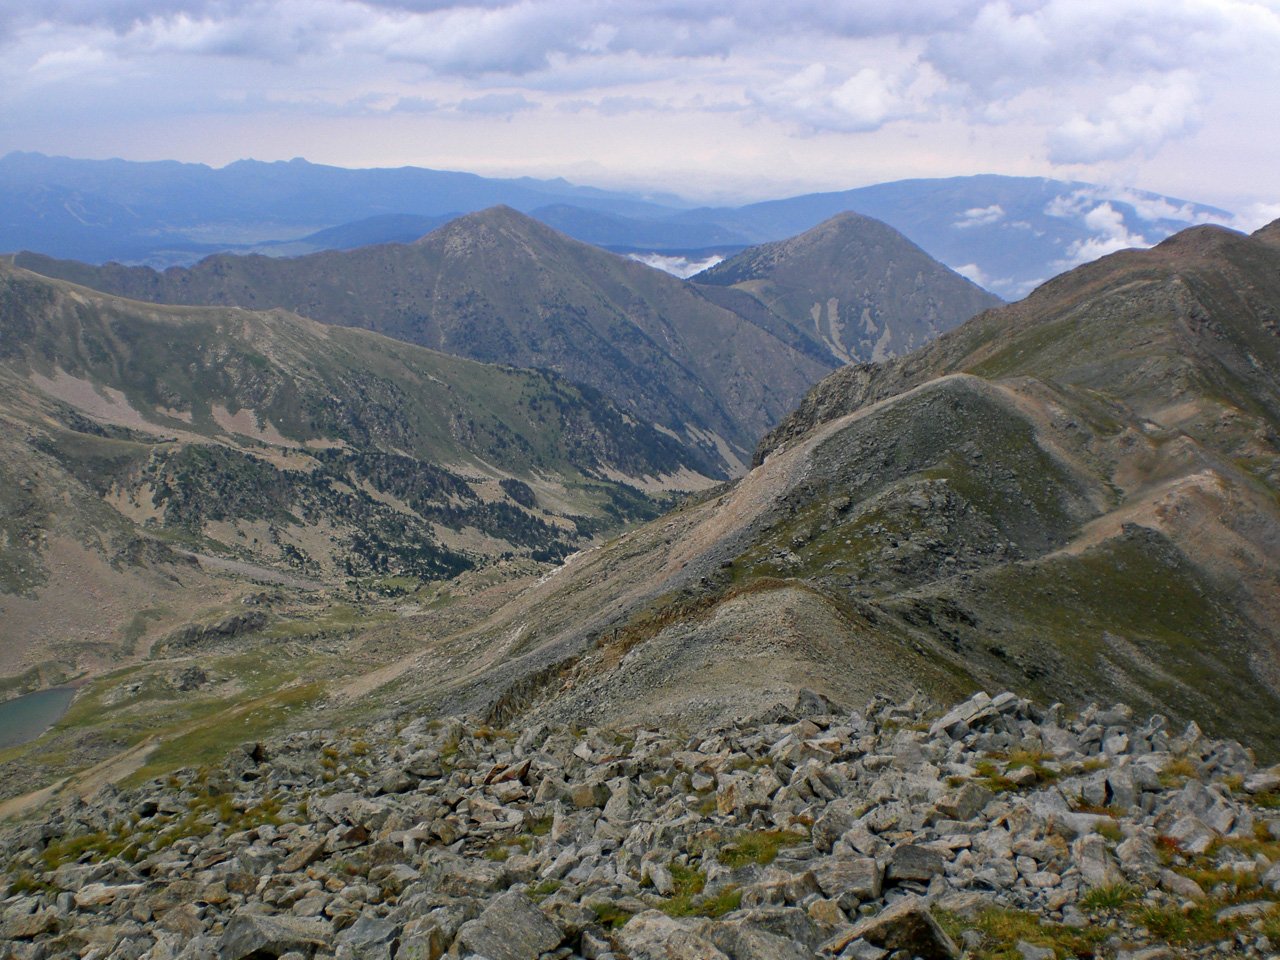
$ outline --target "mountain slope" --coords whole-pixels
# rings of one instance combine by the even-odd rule
[[[1264,752],[1275,752],[1280,712],[1280,248],[1275,225],[1250,238],[1212,227],[1188,230],[1151,251],[1121,253],[1063,276],[1020,304],[989,311],[910,356],[876,366],[850,366],[830,376],[762,447],[759,466],[731,488],[575,559],[566,570],[446,648],[475,664],[460,677],[442,677],[425,657],[407,660],[400,680],[388,673],[388,697],[427,676],[440,685],[423,706],[460,702],[504,716],[520,712],[592,722],[629,715],[712,715],[747,712],[799,684],[852,704],[876,691],[951,694],[966,688],[1007,686],[1073,705],[1122,699],[1171,717],[1244,732]]]
[[[750,295],[769,311],[821,341],[841,361],[876,361],[906,353],[1001,301],[943,266],[886,224],[857,214],[843,213],[794,238],[749,249],[695,276],[700,285],[728,287]]]
[[[238,592],[213,582],[225,571],[304,590],[330,584],[375,588],[399,577],[406,583],[445,578],[501,557],[556,560],[629,521],[656,514],[656,501],[631,483],[658,489],[707,483],[679,443],[628,416],[600,395],[549,374],[480,364],[358,331],[330,327],[280,311],[257,313],[231,308],[162,307],[123,300],[0,264],[0,525],[0,597],[6,640],[0,675],[42,665],[68,675],[84,667],[85,657],[113,657],[147,632],[146,610],[168,610],[160,619],[176,624]]]
[[[634,416],[673,433],[700,456],[700,471],[731,476],[761,434],[791,409],[811,384],[838,363],[815,344],[786,342],[706,298],[699,289],[653,269],[569,239],[509,208],[497,208],[458,219],[410,245],[385,245],[286,260],[218,255],[188,269],[173,268],[163,273],[114,265],[98,268],[22,255],[18,264],[137,299],[186,304],[234,304],[253,308],[282,307],[327,323],[365,327],[396,338],[473,359],[547,369],[604,392]]]

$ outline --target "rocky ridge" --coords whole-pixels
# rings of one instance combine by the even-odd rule
[[[1127,706],[1089,707],[1076,716],[1008,694],[975,696],[944,713],[916,698],[902,705],[877,697],[859,714],[804,691],[794,704],[701,730],[570,728],[538,724],[517,734],[458,719],[385,721],[363,730],[316,731],[243,746],[221,764],[63,804],[0,839],[0,956],[33,960],[65,956],[142,960],[261,957],[655,959],[990,957],[1261,957],[1280,945],[1280,813],[1280,767],[1261,771],[1239,743],[1208,739],[1194,723],[1177,732],[1161,716],[1139,721]]]

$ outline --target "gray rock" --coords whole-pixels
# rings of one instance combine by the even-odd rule
[[[276,957],[295,950],[309,957],[318,948],[330,943],[331,929],[324,921],[282,916],[269,916],[247,913],[238,913],[228,922],[218,946],[218,960],[242,960],[247,957],[261,958]]]
[[[712,941],[697,934],[686,925],[654,909],[637,914],[616,934],[616,939],[630,960],[730,960]]]
[[[1015,945],[1015,948],[1024,960],[1055,960],[1056,956],[1056,952],[1052,948],[1034,945],[1026,941],[1019,940]]]
[[[517,891],[509,891],[494,898],[476,919],[463,924],[458,933],[457,940],[460,945],[491,960],[528,960],[559,946],[563,939],[563,934],[527,896]]]
[[[879,914],[860,921],[849,930],[824,944],[820,952],[830,955],[838,954],[855,941],[862,939],[878,947],[892,951],[901,950],[920,960],[955,960],[960,955],[957,947],[936,922],[922,897],[907,897],[888,907]]]
[[[837,799],[826,805],[823,812],[814,823],[811,834],[814,847],[821,853],[829,853],[837,839],[854,827],[871,806],[865,801],[851,797]]]
[[[881,894],[883,875],[878,862],[872,858],[832,858],[824,860],[814,867],[813,874],[824,895],[836,901],[842,910],[848,911],[856,907],[860,902],[878,899]]]
[[[812,953],[801,944],[745,923],[713,924],[707,926],[708,937],[715,946],[734,960],[812,960]]]
[[[1071,849],[1073,862],[1079,871],[1082,879],[1089,887],[1111,886],[1123,882],[1124,876],[1107,847],[1105,838],[1097,834],[1089,834],[1074,841]]]
[[[938,851],[915,844],[900,844],[892,850],[884,879],[894,883],[909,881],[926,883],[934,877],[945,872],[945,859]]]
[[[399,943],[399,929],[394,923],[364,915],[359,918],[353,925],[340,933],[336,941],[336,960],[392,960]]]
[[[935,805],[935,810],[944,818],[960,821],[969,821],[981,812],[994,797],[992,792],[979,784],[970,781],[964,784],[957,790],[944,796]],[[1034,780],[1034,770],[1032,776]]]

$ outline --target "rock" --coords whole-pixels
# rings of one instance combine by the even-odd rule
[[[888,866],[885,872],[885,879],[894,883],[909,881],[926,883],[934,877],[945,872],[945,859],[938,851],[915,844],[900,844],[892,850]]]
[[[392,960],[399,944],[399,928],[389,921],[366,916],[361,917],[350,927],[340,933],[336,940],[336,960]]]
[[[1266,770],[1255,773],[1245,777],[1242,785],[1245,792],[1254,795],[1262,793],[1271,793],[1280,791],[1280,767],[1272,767]]]
[[[523,893],[510,891],[491,900],[477,919],[465,923],[458,932],[458,943],[472,952],[493,960],[528,960],[559,946],[563,939],[561,930]]]
[[[282,861],[279,867],[280,872],[287,873],[299,872],[320,858],[323,854],[325,847],[325,840],[317,840],[305,844]]]
[[[1243,920],[1250,920],[1266,916],[1276,910],[1277,904],[1271,901],[1254,901],[1230,906],[1218,911],[1215,917],[1216,922],[1224,925]]]
[[[813,874],[824,895],[838,902],[841,909],[848,911],[855,908],[860,902],[878,899],[881,893],[883,876],[878,862],[872,858],[830,858],[822,862],[814,868]]]
[[[961,739],[973,726],[986,717],[998,715],[991,705],[991,698],[983,692],[979,692],[967,701],[955,707],[932,725],[928,733],[931,738],[944,734],[953,740]]]
[[[957,790],[944,796],[935,805],[934,809],[941,817],[959,821],[968,821],[977,815],[994,797],[993,793],[981,785],[971,781],[964,784]],[[1036,775],[1032,769],[1032,781]]]
[[[1107,847],[1105,838],[1098,834],[1089,834],[1074,841],[1071,849],[1073,861],[1080,873],[1082,880],[1090,887],[1110,886],[1123,882],[1124,876]]]
[[[1160,888],[1165,891],[1185,900],[1205,900],[1205,894],[1202,888],[1193,880],[1168,869],[1161,871],[1159,882]]]
[[[960,951],[934,919],[923,899],[918,897],[907,897],[888,907],[876,915],[859,921],[848,931],[827,942],[821,949],[823,954],[836,955],[857,940],[864,940],[878,947],[891,951],[905,950],[906,955],[924,960],[957,960]]]
[[[311,956],[317,948],[327,946],[332,936],[330,926],[321,920],[239,913],[232,917],[225,928],[218,946],[218,960],[242,960],[247,957],[259,958],[278,957],[293,950],[306,956]]]
[[[1176,820],[1167,831],[1166,835],[1177,844],[1179,848],[1188,853],[1199,855],[1207,851],[1218,838],[1219,834],[1194,815],[1188,815]]]
[[[1023,960],[1055,960],[1056,956],[1055,950],[1051,948],[1035,945],[1023,940],[1019,940],[1015,945],[1015,948]]]
[[[712,941],[695,933],[686,925],[655,910],[647,910],[633,917],[616,935],[616,939],[630,960],[730,960]]]
[[[0,925],[0,939],[11,940],[33,939],[44,934],[56,931],[59,925],[57,913],[53,910],[49,909],[7,919]]]
[[[811,834],[814,847],[821,853],[829,853],[837,839],[853,827],[870,806],[864,801],[853,798],[841,798],[828,803],[823,812],[814,823]]]
[[[101,883],[90,883],[75,891],[73,900],[76,906],[82,908],[88,908],[111,905],[118,899],[135,896],[143,888],[143,884],[108,885]]]
[[[708,937],[715,946],[734,960],[812,960],[812,953],[799,943],[744,923],[708,924]]]

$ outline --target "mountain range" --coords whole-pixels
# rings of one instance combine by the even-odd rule
[[[770,709],[805,688],[843,712],[874,696],[953,698],[1002,687],[1074,710],[1112,700],[1242,738],[1266,757],[1277,743],[1280,551],[1280,223],[1249,236],[1207,225],[1067,271],[1015,304],[986,309],[945,329],[929,312],[975,292],[881,224],[843,215],[788,243],[762,245],[689,284],[570,239],[502,207],[447,223],[417,242],[285,259],[226,256],[168,272],[14,257],[64,278],[0,264],[0,433],[6,690],[32,689],[78,676],[85,687],[64,719],[34,745],[0,752],[7,792],[69,776],[82,786],[198,764],[267,732],[469,714],[489,738],[506,725],[711,724]],[[425,347],[301,315],[338,304],[347,324],[424,333]],[[868,362],[866,317],[908,352]],[[498,360],[497,348],[544,351],[494,365],[427,348],[444,345]],[[127,300],[92,283],[143,296],[220,301],[212,307]],[[626,396],[627,374],[666,393]],[[610,372],[592,387],[592,362]]]
[[[668,254],[677,264],[732,254],[748,246],[786,239],[846,210],[886,221],[934,257],[1005,299],[1017,299],[1061,271],[1121,247],[1150,245],[1196,222],[1232,222],[1228,211],[1139,190],[1104,187],[1088,183],[988,175],[930,180],[905,180],[842,191],[810,194],[734,207],[697,207],[670,194],[637,194],[578,187],[561,180],[489,179],[469,174],[419,169],[348,170],[307,163],[241,161],[220,169],[194,164],[80,160],[15,152],[0,159],[0,190],[8,200],[0,217],[0,251],[29,250],[54,257],[167,266],[192,263],[211,253],[228,250],[290,256],[384,242],[407,242],[439,226],[442,220],[496,205],[508,205],[582,241],[636,255]]]
[[[809,386],[852,355],[862,360],[901,351],[999,301],[936,262],[890,228],[868,218],[840,218],[777,249],[755,253],[750,282],[726,288],[730,273],[717,273],[705,284],[693,284],[567,237],[506,206],[455,219],[411,244],[384,244],[291,258],[218,254],[188,268],[100,267],[21,253],[13,261],[28,269],[136,299],[175,304],[229,304],[252,308],[284,308],[326,323],[364,327],[395,338],[473,359],[549,370],[606,394],[630,414],[667,432],[695,452],[699,472],[724,479],[739,472],[759,437],[792,409]]]

